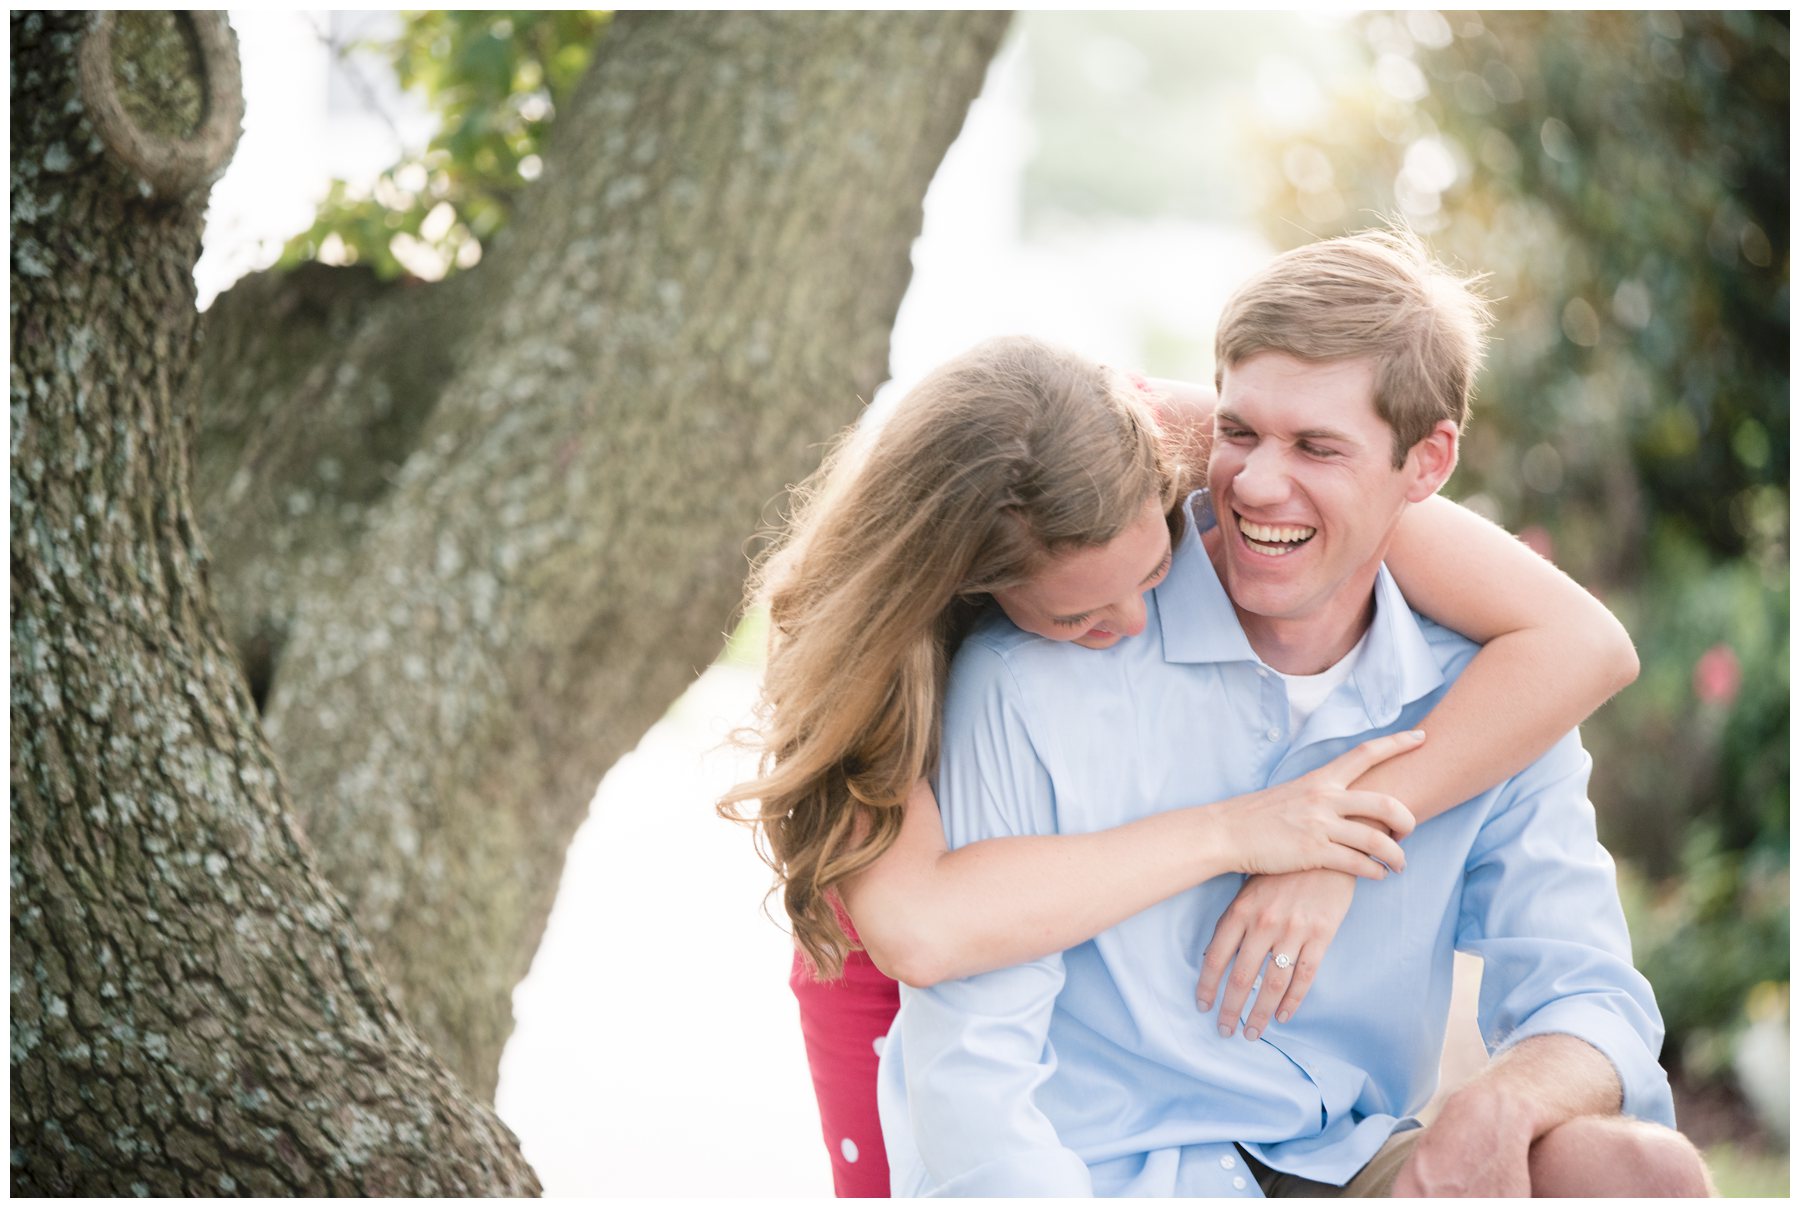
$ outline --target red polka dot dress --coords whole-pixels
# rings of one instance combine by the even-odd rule
[[[881,1048],[898,1008],[898,984],[882,973],[862,950],[849,953],[841,981],[817,982],[806,959],[796,950],[789,981],[799,1005],[801,1026],[820,1113],[824,1141],[832,1166],[837,1197],[884,1198],[889,1196],[889,1172],[876,1104],[876,1077]],[[840,911],[847,933],[856,936]]]

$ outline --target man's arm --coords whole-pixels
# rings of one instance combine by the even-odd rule
[[[1617,1114],[1621,1108],[1622,1088],[1613,1064],[1589,1043],[1566,1034],[1533,1035],[1499,1055],[1473,1080],[1446,1099],[1438,1117],[1417,1147],[1393,1188],[1397,1197],[1531,1196],[1528,1158],[1531,1144],[1561,1124],[1580,1116]]]
[[[935,1194],[967,1196],[1091,1196],[1091,1182],[1085,1162],[1061,1143],[1052,1124],[1035,1103],[1035,1093],[1053,1070],[1048,1038],[1052,1010],[1065,976],[1060,955],[926,989],[903,988],[899,1020],[902,1058],[913,1139]],[[937,788],[946,837],[952,847],[1002,835],[1055,833],[1054,793],[1020,710],[1021,694],[1002,658],[972,640],[959,655],[946,698]]]
[[[1458,929],[1459,947],[1484,958],[1479,1014],[1483,1034],[1496,1057],[1480,1076],[1448,1099],[1395,1187],[1401,1194],[1529,1194],[1529,1151],[1533,1141],[1577,1116],[1625,1114],[1674,1125],[1667,1079],[1657,1062],[1663,1028],[1648,984],[1631,965],[1629,938],[1617,895],[1614,866],[1595,836],[1593,810],[1584,793],[1591,763],[1573,733],[1508,785],[1471,851]]]

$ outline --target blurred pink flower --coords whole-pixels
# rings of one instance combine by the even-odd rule
[[[1531,525],[1520,531],[1518,537],[1523,543],[1547,560],[1554,562],[1554,542],[1548,530],[1540,525]]]
[[[1729,645],[1721,643],[1710,648],[1702,654],[1696,662],[1693,675],[1694,692],[1702,702],[1710,704],[1729,704],[1739,692],[1742,680],[1742,673],[1738,656]]]

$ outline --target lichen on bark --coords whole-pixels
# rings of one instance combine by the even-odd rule
[[[198,131],[205,112],[204,67],[188,21],[172,12],[128,11],[116,15],[110,58],[112,70],[123,108],[141,128],[170,139],[186,139]]]
[[[192,280],[207,175],[236,130],[219,129],[217,29],[198,24],[209,76],[196,146],[139,147],[124,127],[99,138],[75,66],[94,16],[14,13],[12,96],[12,1102],[14,1192],[33,1194],[521,1194],[537,1189],[512,1137],[485,1105],[510,1021],[510,993],[536,947],[568,841],[601,775],[715,654],[738,594],[745,537],[880,379],[926,184],[978,86],[1006,19],[998,14],[620,14],[546,155],[543,178],[478,270],[437,287],[385,286],[322,271],[243,285],[220,303],[198,368]],[[188,17],[125,25],[146,37],[142,62],[179,65]],[[263,719],[237,660],[262,639]],[[109,69],[106,87],[132,92],[147,76]]]
[[[89,21],[84,14],[13,14],[13,239],[31,259],[13,264],[11,809],[12,1192],[33,1195],[529,1194],[538,1186],[509,1132],[429,1052],[394,1010],[367,948],[288,820],[291,802],[212,611],[189,494],[188,377],[197,325],[191,277],[205,193],[147,201],[96,145],[76,81],[75,55]]]
[[[888,331],[906,284],[924,189],[977,91],[1006,20],[1001,14],[623,14],[598,48],[593,69],[559,116],[542,177],[477,268],[440,285],[379,289],[354,270],[242,285],[218,301],[203,363],[204,415],[235,435],[204,447],[202,508],[233,633],[269,683],[264,716],[324,869],[346,897],[415,1024],[470,1085],[490,1092],[511,1021],[510,994],[536,949],[568,842],[602,776],[720,649],[742,586],[745,543],[785,483],[798,481],[885,375]],[[277,329],[254,320],[272,311],[304,318]]]

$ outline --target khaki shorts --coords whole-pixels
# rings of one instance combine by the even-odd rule
[[[1256,1178],[1265,1196],[1270,1198],[1327,1197],[1389,1198],[1398,1176],[1424,1132],[1422,1127],[1392,1134],[1364,1168],[1342,1187],[1274,1170],[1239,1148],[1239,1152]]]

